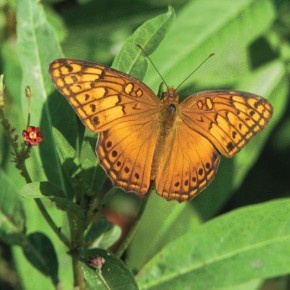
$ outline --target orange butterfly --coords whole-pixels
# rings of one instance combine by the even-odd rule
[[[154,180],[157,193],[168,200],[188,201],[204,189],[212,180],[216,174],[221,156],[232,157],[246,144],[251,137],[263,129],[271,118],[273,109],[270,103],[262,97],[247,92],[218,90],[199,92],[188,97],[183,102],[179,103],[179,95],[173,87],[169,87],[160,100],[150,88],[138,80],[126,74],[106,66],[84,61],[71,59],[58,59],[50,64],[49,71],[56,87],[68,100],[86,127],[92,131],[99,133],[96,149],[100,163],[114,184],[126,191],[134,192],[141,195],[146,194]]]

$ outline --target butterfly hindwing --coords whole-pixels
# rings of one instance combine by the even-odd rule
[[[151,169],[158,133],[158,123],[153,120],[155,119],[147,119],[141,123],[133,122],[129,123],[123,122],[99,134],[98,142],[96,148],[100,163],[112,181],[114,185],[119,187],[127,191],[132,191],[138,194],[147,194],[151,181]]]
[[[216,174],[219,163],[221,157],[213,145],[208,140],[198,133],[194,131],[184,123],[182,123],[173,128],[168,137],[161,159],[160,164],[156,178],[156,189],[158,194],[169,200],[188,201],[204,189],[209,184]]]
[[[224,157],[232,157],[249,141],[251,137],[262,130],[266,126],[272,115],[273,109],[270,103],[265,99],[259,96],[249,93],[238,91],[205,91],[193,95],[184,100],[180,105],[180,109],[184,122],[193,130],[199,133],[210,141]]]

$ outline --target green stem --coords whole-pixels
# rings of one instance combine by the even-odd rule
[[[73,271],[74,285],[75,289],[84,290],[86,289],[86,286],[82,272],[81,266],[79,260],[79,254],[75,253],[72,253],[72,265]]]
[[[146,195],[141,202],[139,209],[133,224],[132,225],[129,232],[124,240],[118,249],[115,254],[116,257],[120,258],[123,254],[127,248],[134,236],[137,230],[141,220],[141,218],[146,207],[149,197],[150,196]]]
[[[84,227],[84,222],[82,222],[73,215],[68,212],[67,214],[68,218],[71,236],[71,240],[70,253],[72,257],[72,261],[73,275],[74,285],[75,289],[84,290],[86,289],[86,286],[83,275],[80,262],[80,248],[82,247],[83,241],[83,236],[85,225]]]

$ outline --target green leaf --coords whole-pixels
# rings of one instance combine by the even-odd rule
[[[34,149],[31,156],[34,162],[28,163],[29,167],[28,170],[33,180],[43,180],[47,179],[62,188],[65,188],[65,183],[63,179],[61,167],[57,158],[56,149],[51,131],[52,127],[56,127],[59,131],[63,132],[70,143],[74,144],[77,132],[75,115],[67,112],[72,112],[64,98],[55,98],[56,95],[47,96],[54,91],[53,86],[48,74],[48,66],[51,61],[62,56],[62,54],[58,40],[52,27],[46,18],[41,2],[34,0],[17,0],[17,52],[21,63],[23,79],[22,80],[22,94],[21,98],[22,104],[22,111],[27,113],[27,100],[24,94],[24,88],[28,85],[32,89],[31,117],[32,125],[40,126],[43,136],[43,141],[39,147]],[[65,121],[62,116],[66,116]]]
[[[234,290],[255,290],[262,289],[263,280],[255,279],[257,280],[250,281],[245,283],[235,284],[234,286]],[[218,289],[220,290],[233,290],[233,286],[228,286],[230,287],[224,287]]]
[[[65,138],[60,131],[56,128],[52,128],[53,137],[54,137],[57,148],[58,156],[60,160],[60,161],[63,165],[65,161],[69,159],[72,160],[76,158],[76,151]],[[70,174],[70,172],[67,173]]]
[[[43,110],[47,96],[52,90],[52,86],[47,75],[47,69],[50,58],[51,60],[55,54],[60,54],[60,49],[58,43],[53,41],[55,38],[54,33],[50,25],[46,20],[42,6],[39,1],[33,0],[18,0],[16,8],[17,10],[17,52],[21,64],[23,77],[22,80],[21,99],[23,112],[27,112],[27,100],[24,94],[24,87],[29,86],[32,91],[33,100],[31,103],[31,108],[33,125],[39,126],[41,122],[41,113]],[[32,155],[34,167],[29,168],[30,173],[35,178],[39,179],[44,178],[44,173],[38,168],[42,168],[39,154],[34,154],[35,152]],[[52,162],[53,160],[56,165],[54,150],[50,150],[48,154]],[[43,138],[49,138],[47,131]],[[55,180],[59,180],[59,176],[55,176]],[[41,147],[45,147],[44,142]]]
[[[129,37],[124,45],[114,60],[112,67],[129,74],[135,77],[140,80],[144,78],[147,68],[147,59],[144,58],[143,53],[136,45],[141,45],[144,50],[148,55],[152,53],[158,46],[168,31],[169,27],[173,20],[175,14],[173,8],[169,5],[168,12],[160,15],[154,18],[147,21],[143,24]]]
[[[17,31],[18,35],[17,42],[17,49],[23,72],[22,88],[24,94],[24,88],[28,85],[30,86],[34,95],[39,101],[32,102],[32,112],[40,113],[48,94],[53,91],[53,87],[47,73],[49,61],[51,61],[57,56],[61,56],[61,49],[58,42],[56,41],[56,37],[52,27],[47,21],[45,13],[42,6],[38,0],[17,0]],[[40,124],[40,114],[38,115],[34,115],[35,122]],[[26,102],[24,102],[24,109],[27,110]]]
[[[54,247],[52,243],[48,237],[42,233],[35,232],[28,236],[29,243],[23,247],[23,251],[26,257],[34,267],[35,267],[44,274],[51,277],[54,284],[57,284],[58,280],[58,263],[56,253]]]
[[[97,289],[104,290],[111,289],[106,285],[106,281],[102,279],[102,277],[100,273],[98,274],[96,271],[84,264],[83,263],[82,268],[87,286],[89,290],[93,290]]]
[[[167,246],[146,265],[140,272],[136,278],[141,289],[184,289],[188,287],[192,289],[218,289],[231,286],[234,290],[236,285],[245,283],[255,279],[262,279],[290,273],[290,265],[287,257],[290,255],[290,199],[284,199],[253,206],[249,206],[224,215],[209,222],[200,227],[194,232],[185,235]]]
[[[98,159],[95,150],[96,145],[98,137],[96,133],[90,132],[89,130],[85,130],[84,136],[82,142],[81,150],[80,154],[80,158],[83,170],[84,169],[88,169],[92,167],[97,167],[98,163]]]
[[[247,51],[248,47],[252,41],[269,29],[270,25],[273,23],[276,11],[271,1],[269,0],[258,2],[254,0],[241,0],[237,2],[229,0],[217,1],[211,0],[209,1],[198,0],[194,1],[189,1],[177,14],[175,23],[166,35],[158,50],[152,55],[152,59],[167,82],[176,86],[184,80],[191,71],[199,64],[211,53],[216,53],[215,57],[208,61],[206,65],[187,82],[187,84],[192,83],[198,84],[199,88],[208,89],[227,86],[235,81],[242,75],[248,72],[251,65],[249,61]],[[150,65],[144,82],[149,84],[152,89],[157,90],[160,82],[160,77]]]
[[[75,216],[75,218],[84,220],[84,210],[80,206],[64,196],[64,192],[56,186],[49,182],[45,181],[43,182],[35,182],[27,184],[23,187],[21,191],[21,195],[27,198],[47,198],[56,204],[57,208]]]
[[[100,218],[96,223],[92,224],[85,235],[85,243],[88,243],[90,246],[90,248],[97,248],[107,249],[115,243],[120,237],[122,232],[119,226],[115,225],[111,223],[106,219],[104,218]]]
[[[84,171],[83,178],[83,184],[87,185],[85,192],[89,195],[93,196],[99,193],[103,186],[105,182],[107,177],[104,171],[98,163],[98,158],[96,154],[95,150],[97,139],[96,134],[89,131],[90,130],[85,130],[85,132],[81,148],[80,157],[79,156],[82,169]]]
[[[64,192],[60,189],[51,183],[47,181],[42,181],[44,182],[35,182],[29,183],[24,186],[20,192],[20,193],[23,197],[30,198],[44,198],[42,197],[52,198],[57,196],[61,197],[64,196]]]
[[[87,264],[91,264],[94,259],[99,257],[103,258],[102,265],[96,268],[95,275],[93,275],[92,271],[87,266],[83,265],[83,270],[85,278],[90,286],[90,289],[100,289],[96,287],[100,287],[102,289],[123,289],[130,290],[139,289],[133,275],[132,274],[123,262],[115,257],[110,253],[100,249],[96,249],[92,250],[87,250],[83,252],[83,259]]]
[[[147,261],[153,256],[157,254],[162,248],[172,241],[188,232],[191,232],[199,226],[199,217],[189,203],[176,204],[176,202],[168,202],[162,198],[154,191],[152,191],[144,213],[140,222],[140,225],[134,238],[128,250],[126,262],[131,268],[140,269],[144,264]]]
[[[12,180],[0,169],[0,239],[4,242],[12,245],[14,244],[21,245],[25,239],[25,233],[26,219],[23,207],[17,191]]]
[[[60,131],[53,127],[52,131],[56,146],[57,153],[61,164],[64,171],[66,175],[69,180],[76,174],[76,172],[80,170],[79,166],[80,164],[79,160],[77,157],[75,149],[74,149]]]

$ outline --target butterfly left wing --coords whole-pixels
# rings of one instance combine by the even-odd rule
[[[227,91],[222,90],[218,91],[208,91],[200,92],[189,97],[182,102],[179,106],[183,121],[193,130],[197,132],[209,140],[224,157],[233,157],[250,139],[253,136],[264,128],[272,117],[273,109],[270,103],[265,99],[259,96],[249,93],[238,91]]]

